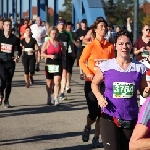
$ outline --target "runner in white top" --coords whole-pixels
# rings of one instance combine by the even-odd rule
[[[36,71],[39,71],[39,64],[41,59],[40,55],[41,51],[41,48],[44,42],[44,40],[46,36],[46,30],[45,26],[42,25],[41,19],[42,18],[38,17],[36,19],[36,24],[34,24],[30,27],[33,35],[31,36],[36,39],[37,43],[38,43],[39,49],[38,53],[36,55]]]

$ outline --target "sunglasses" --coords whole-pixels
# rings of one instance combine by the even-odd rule
[[[150,31],[150,29],[146,29],[146,31]]]

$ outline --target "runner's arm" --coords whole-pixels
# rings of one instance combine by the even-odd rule
[[[102,71],[101,72],[100,68],[98,68],[94,77],[92,81],[91,87],[92,89],[93,94],[94,94],[98,101],[98,105],[99,104],[101,108],[105,108],[108,103],[104,97],[101,93],[99,89],[99,84],[100,86],[101,82],[103,82],[104,79]]]
[[[149,88],[147,83],[146,80],[146,73],[144,73],[140,82],[139,89],[140,95],[144,98],[148,97],[149,94],[150,96],[150,88]]]
[[[62,55],[65,56],[66,56],[66,49],[63,43],[63,42],[60,41],[60,43],[62,51]]]
[[[20,40],[17,36],[16,45],[17,49],[18,53],[17,52],[17,56],[19,59],[22,53],[22,47],[20,45]]]
[[[137,55],[144,51],[144,47],[140,48],[139,50],[136,48],[134,48],[134,55]]]
[[[90,44],[92,44],[91,43],[88,45],[84,48],[81,56],[79,60],[79,64],[81,68],[86,75],[91,74],[93,74],[91,70],[90,72],[90,70],[86,64],[85,64],[90,56],[91,54],[91,49],[92,51],[91,46]]]
[[[85,36],[82,41],[82,43],[87,45],[90,41],[92,34],[92,30],[89,30]]]
[[[142,124],[137,124],[134,130],[131,139],[130,137],[129,149],[132,150],[150,150],[150,138],[145,138],[149,131],[147,126],[146,126]]]
[[[38,44],[36,42],[34,48],[35,48],[34,52],[38,51],[39,49]]]

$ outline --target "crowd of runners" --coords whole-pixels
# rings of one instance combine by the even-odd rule
[[[150,49],[150,27],[148,24],[144,24],[142,28],[142,35],[133,44],[133,37],[130,17],[127,20],[127,25],[122,28],[118,25],[115,31],[112,24],[108,24],[103,17],[98,17],[90,28],[87,25],[87,20],[83,18],[80,23],[77,24],[77,30],[73,30],[73,25],[71,22],[67,22],[61,17],[57,20],[56,26],[52,26],[48,23],[42,22],[41,18],[37,16],[35,24],[31,23],[28,19],[24,19],[23,25],[19,29],[19,38],[15,34],[15,30],[12,30],[12,21],[9,19],[0,20],[0,77],[1,81],[0,92],[0,104],[4,103],[4,108],[9,108],[9,98],[11,91],[12,78],[14,74],[16,62],[21,58],[24,69],[25,88],[29,88],[34,82],[34,77],[35,71],[40,71],[41,67],[40,66],[41,59],[44,59],[45,63],[44,73],[46,78],[47,104],[51,106],[52,102],[56,107],[61,100],[67,100],[65,93],[72,93],[71,84],[72,70],[76,58],[77,66],[79,66],[79,78],[86,81],[84,91],[87,103],[88,113],[82,137],[83,142],[88,142],[92,124],[95,124],[95,133],[92,142],[93,147],[104,147],[105,150],[150,150],[150,98],[148,98],[150,93],[150,57],[149,53]],[[140,94],[140,112],[139,109],[137,95],[138,90]],[[102,142],[99,142],[99,137],[101,134]],[[15,55],[15,50],[17,50],[17,55]],[[131,59],[131,53],[133,53],[133,57]]]

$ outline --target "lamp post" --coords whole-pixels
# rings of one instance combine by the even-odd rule
[[[133,38],[133,42],[135,42],[138,36],[138,10],[139,4],[139,0],[134,0],[134,27]]]

